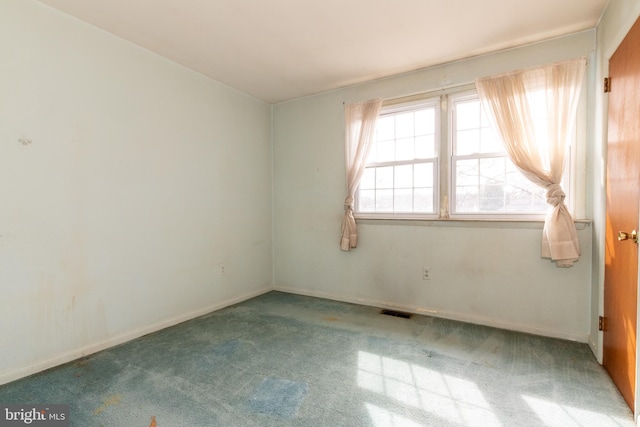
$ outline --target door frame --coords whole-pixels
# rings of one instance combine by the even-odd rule
[[[613,41],[604,50],[604,55],[600,56],[601,60],[601,75],[596,72],[595,88],[600,96],[602,119],[601,133],[603,166],[601,179],[604,183],[606,179],[606,171],[608,143],[608,117],[609,109],[608,96],[602,92],[602,80],[609,75],[609,63],[611,58],[637,20],[640,19],[640,5],[637,6],[627,18]],[[599,286],[598,295],[599,299],[598,310],[600,316],[604,316],[604,291],[605,265],[606,223],[606,189],[603,185],[601,214],[603,221],[600,225],[599,256],[598,262],[599,266],[598,277]],[[637,424],[640,413],[640,340],[636,338],[636,356],[635,401],[635,408],[634,419]],[[597,340],[596,349],[596,357],[599,363],[603,363],[604,340],[602,330],[597,333]],[[640,268],[638,270],[638,276],[635,281],[638,291],[636,321],[640,326]],[[638,251],[638,263],[640,267],[640,251]],[[640,214],[637,222],[640,224]],[[640,209],[640,199],[638,203]]]

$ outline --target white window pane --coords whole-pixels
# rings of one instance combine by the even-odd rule
[[[479,176],[479,181],[481,185],[495,185],[497,184],[502,185],[505,181],[505,158],[484,158],[479,160],[480,169]]]
[[[434,210],[433,204],[434,198],[433,188],[421,188],[414,190],[414,212],[428,213],[432,213]]]
[[[415,135],[433,135],[435,132],[435,109],[433,108],[417,111],[415,114]]]
[[[359,188],[362,189],[375,189],[375,168],[366,168],[363,173],[359,184]]]
[[[401,188],[413,188],[413,165],[404,165],[402,166],[397,166],[394,168],[395,172],[395,179],[394,186],[396,189]]]
[[[532,188],[522,187],[507,186],[505,190],[506,192],[505,198],[507,204],[505,209],[509,212],[526,212],[545,211],[544,201],[539,196],[539,194],[535,194],[535,189]]]
[[[389,141],[384,141],[378,142],[377,147],[376,158],[377,162],[381,162],[394,161],[395,159],[395,143],[394,139]]]
[[[433,163],[423,163],[414,165],[414,185],[417,189],[419,187],[423,188],[427,187],[432,189],[434,185],[433,179],[434,180]]]
[[[456,212],[477,212],[479,203],[478,194],[478,187],[474,186],[456,186]]]
[[[543,194],[537,193],[534,194],[533,207],[533,211],[536,212],[546,212],[549,208],[550,205],[546,203],[546,198]]]
[[[462,131],[458,130],[456,134],[456,155],[467,155],[476,153],[480,153],[480,133],[479,129],[474,129],[470,130],[466,130]]]
[[[413,137],[409,138],[398,139],[396,142],[396,160],[400,161],[405,160],[409,160],[414,159],[414,141]]]
[[[406,113],[398,114],[395,116],[396,120],[395,124],[396,128],[395,138],[403,138],[413,136],[415,131],[414,126],[414,112],[408,112]]]
[[[456,126],[458,130],[478,128],[480,127],[480,105],[479,101],[469,101],[467,102],[461,102],[456,104]]]
[[[393,212],[393,190],[376,190],[376,212]]]
[[[464,160],[456,162],[456,186],[478,186],[479,180],[479,163],[477,159],[470,160]]]
[[[358,193],[358,212],[375,212],[375,190],[360,190]]]
[[[436,156],[435,147],[435,135],[425,135],[423,136],[417,136],[415,139],[415,159],[423,159],[432,158]]]
[[[395,136],[395,121],[394,116],[380,116],[376,123],[376,140],[379,141],[389,140],[393,140]]]
[[[504,212],[504,189],[502,185],[482,185],[480,191],[480,195],[479,199],[480,201],[479,210],[482,212]]]
[[[545,212],[547,208],[545,194],[545,190],[531,182],[521,173],[518,170],[512,162],[506,161],[506,185],[505,189],[506,193],[507,212]]]
[[[381,189],[386,189],[393,188],[393,166],[388,167],[384,167],[376,168],[376,188]]]
[[[506,202],[506,208],[505,208],[507,212],[530,212],[532,207],[532,202],[533,198],[531,192],[526,189],[519,187],[508,186],[505,188],[506,196],[505,194]]]
[[[377,149],[378,143],[376,142],[372,142],[370,150],[367,159],[367,164],[375,162],[377,158]]]
[[[402,189],[400,190],[396,190],[394,196],[394,212],[413,212],[413,190],[409,189]]]

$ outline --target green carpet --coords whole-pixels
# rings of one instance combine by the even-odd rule
[[[514,426],[635,426],[631,413],[602,367],[598,365],[587,345],[424,316],[406,319],[381,315],[380,309],[276,292],[262,296],[13,383],[0,386],[0,404],[70,403],[71,426],[159,427],[202,426]]]

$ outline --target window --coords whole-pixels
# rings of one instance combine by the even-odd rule
[[[548,210],[544,189],[529,181],[510,161],[503,145],[490,125],[472,85],[451,92],[417,100],[413,97],[410,102],[396,102],[390,105],[383,105],[376,127],[376,134],[356,196],[355,215],[361,218],[420,218],[517,219],[541,219]],[[572,170],[571,166],[565,168],[563,188],[568,189]],[[571,162],[572,156],[570,152],[567,157]],[[568,199],[572,194],[566,189]],[[448,113],[441,117],[440,111]]]
[[[360,182],[357,197],[356,211],[360,213],[385,214],[435,214],[437,205],[437,155],[439,147],[439,135],[438,131],[440,100],[436,98],[397,106],[383,107],[376,125],[376,133],[365,170]]]
[[[471,93],[451,97],[451,107],[452,129],[451,135],[452,157],[452,201],[450,209],[452,215],[461,214],[487,215],[508,214],[540,215],[546,212],[545,190],[525,178],[509,159],[503,145],[490,125],[480,103],[477,94]]]

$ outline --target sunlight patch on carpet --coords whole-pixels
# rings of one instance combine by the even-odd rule
[[[418,423],[411,420],[390,410],[368,403],[366,403],[365,406],[372,422],[375,427],[393,427],[397,426],[410,427],[423,427],[423,424]]]
[[[608,414],[562,404],[557,401],[530,396],[522,395],[522,399],[527,403],[540,419],[545,426],[554,427],[564,427],[596,425],[603,427],[611,427],[623,425],[626,421],[623,419],[608,415]],[[586,403],[584,407],[589,407]]]
[[[357,383],[360,388],[377,393],[404,405],[419,409],[456,425],[490,427],[497,427],[501,424],[481,391],[475,383],[412,363],[363,351],[358,351],[358,366]],[[378,413],[379,409],[367,406],[369,414]],[[390,412],[385,417],[392,421],[395,416]]]

